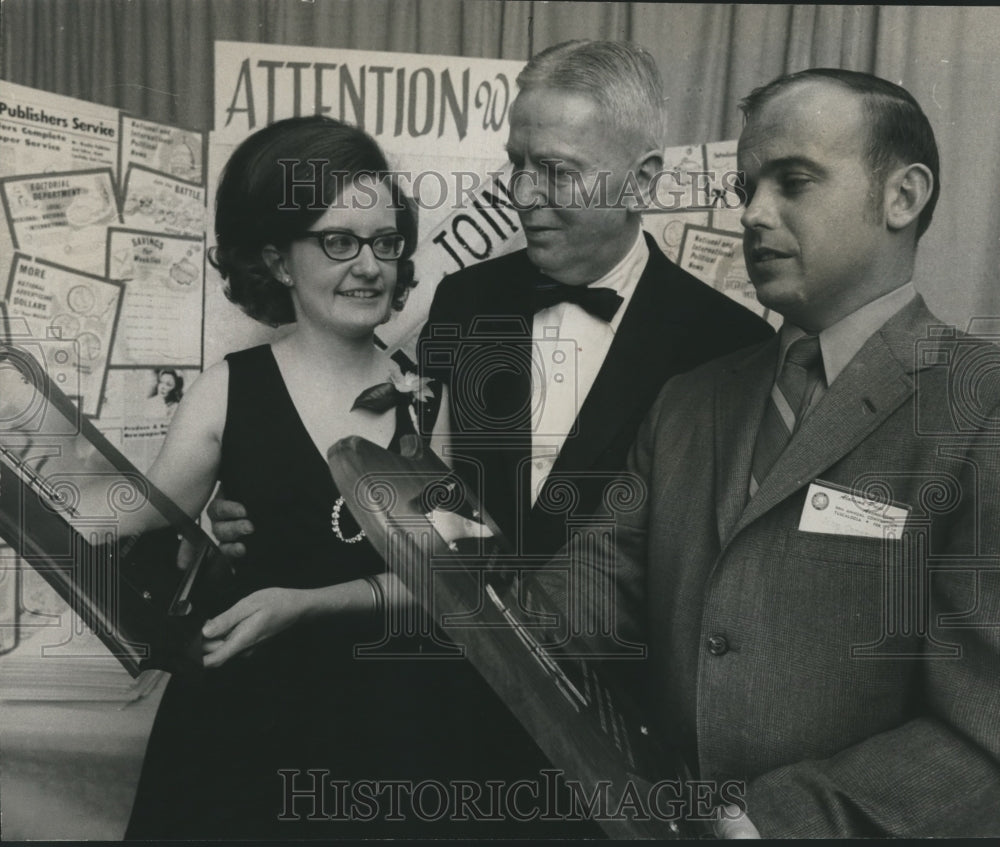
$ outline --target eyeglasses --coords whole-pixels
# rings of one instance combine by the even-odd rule
[[[375,258],[384,261],[398,260],[404,252],[406,245],[405,237],[398,232],[386,233],[370,238],[362,238],[349,231],[331,230],[322,231],[308,231],[301,234],[299,238],[312,238],[316,239],[326,256],[335,261],[348,261],[357,257],[365,245],[370,245]]]

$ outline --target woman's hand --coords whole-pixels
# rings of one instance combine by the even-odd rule
[[[203,642],[203,664],[207,667],[217,667],[266,639],[272,638],[295,624],[308,614],[310,606],[310,591],[274,587],[259,590],[242,599],[226,611],[206,622],[202,628]]]

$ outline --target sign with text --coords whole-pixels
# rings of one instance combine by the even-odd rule
[[[679,252],[678,264],[682,268],[767,320],[777,328],[781,323],[781,317],[760,304],[748,276],[742,250],[742,236],[729,232],[690,224],[685,226]]]
[[[78,384],[72,373],[66,374],[64,368],[76,365],[82,413],[92,416],[99,414],[109,359],[120,314],[123,284],[41,260],[15,253],[5,294],[8,315],[22,319],[34,339],[73,342],[78,352],[78,361],[67,360],[59,344],[38,344],[44,352],[46,372],[56,374],[56,383],[63,383],[59,375],[66,376],[65,384]]]

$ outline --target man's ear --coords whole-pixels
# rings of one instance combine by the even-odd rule
[[[284,285],[290,287],[292,284],[292,279],[287,269],[285,259],[283,255],[277,248],[269,244],[262,249],[262,259],[275,280]]]
[[[884,203],[886,222],[890,230],[898,231],[904,229],[917,220],[930,198],[934,188],[934,178],[927,166],[919,163],[899,167],[890,174],[885,183]]]
[[[633,210],[641,212],[651,205],[650,188],[655,175],[663,170],[664,162],[662,150],[654,149],[644,153],[635,160],[633,170],[641,197],[641,203],[636,203]]]

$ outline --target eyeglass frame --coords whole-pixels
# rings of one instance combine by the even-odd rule
[[[348,230],[332,229],[327,229],[315,231],[308,230],[295,237],[296,240],[303,239],[315,239],[326,257],[332,261],[344,262],[352,261],[358,257],[365,246],[370,246],[376,260],[386,262],[397,261],[404,257],[407,246],[406,237],[400,232],[396,231],[384,233],[368,238],[362,237]],[[327,236],[333,234],[349,236],[357,243],[357,251],[349,257],[334,257],[327,252],[324,241]],[[399,255],[391,258],[381,258],[375,251],[375,242],[381,239],[396,237],[402,239],[402,248]]]

